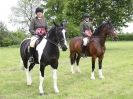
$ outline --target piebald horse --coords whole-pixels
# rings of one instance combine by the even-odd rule
[[[26,73],[27,81],[27,85],[31,85],[32,84],[31,71],[33,68],[35,64],[40,64],[40,78],[39,91],[40,95],[44,95],[43,84],[44,76],[45,78],[44,73],[45,68],[47,65],[51,65],[52,69],[53,69],[53,73],[54,89],[55,93],[59,93],[59,90],[57,84],[57,71],[58,65],[59,53],[59,49],[58,45],[60,44],[61,47],[63,51],[66,51],[67,49],[66,34],[65,36],[66,31],[63,25],[64,24],[59,25],[58,26],[55,22],[54,25],[48,32],[47,37],[44,37],[41,41],[36,47],[34,56],[35,60],[35,62],[28,65],[29,54],[29,50],[28,50],[30,42],[30,39],[26,39],[21,43],[20,52],[23,63]]]
[[[92,66],[91,79],[93,80],[95,79],[94,72],[95,66],[95,62],[96,58],[98,58],[99,70],[99,78],[102,79],[104,78],[102,71],[102,61],[104,57],[105,49],[105,42],[107,37],[110,36],[114,39],[115,38],[117,37],[116,33],[112,24],[108,21],[103,23],[95,30],[95,31],[93,35],[91,37],[88,44],[87,43],[86,50],[86,55],[92,58]],[[70,56],[71,66],[72,64],[71,68],[71,72],[73,73],[75,72],[74,69],[74,65],[76,61],[77,67],[77,71],[80,72],[79,65],[78,67],[81,56],[81,51],[82,37],[74,37],[76,38],[72,38],[69,44],[70,50]]]

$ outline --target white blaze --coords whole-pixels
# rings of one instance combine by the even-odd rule
[[[67,43],[65,34],[66,32],[66,30],[64,29],[62,30],[64,41],[64,42],[67,48]]]

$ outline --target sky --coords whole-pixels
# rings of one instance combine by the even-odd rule
[[[0,21],[4,22],[9,30],[13,31],[16,30],[16,27],[15,27],[10,23],[9,18],[11,14],[11,9],[13,6],[17,6],[17,1],[19,0],[0,0],[0,14],[1,12],[0,17]],[[133,32],[133,23],[128,23],[129,26],[127,28],[123,28],[123,32],[126,32],[124,33],[129,32]]]
[[[9,18],[11,14],[11,7],[16,6],[17,5],[17,1],[19,0],[0,0],[0,14],[1,12],[0,17],[0,21],[4,22],[6,24],[8,29],[10,30],[14,30],[14,26],[11,26],[13,25],[9,22]]]

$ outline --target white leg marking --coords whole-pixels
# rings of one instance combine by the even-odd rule
[[[104,78],[102,71],[102,69],[99,69],[99,78],[102,79]]]
[[[57,69],[53,69],[53,84],[55,93],[59,93],[58,87],[57,84]]]
[[[62,31],[65,42],[64,42],[66,46],[67,47],[68,47],[65,34],[66,32],[66,30],[64,28]]]
[[[77,72],[80,73],[81,73],[79,66],[77,66]]]
[[[71,73],[74,74],[75,73],[74,69],[74,65],[71,65]]]
[[[41,75],[41,71],[40,73],[40,79],[39,90],[40,94],[44,94],[43,87],[44,76],[43,78]]]
[[[91,80],[95,80],[94,72],[91,72]]]
[[[32,83],[31,72],[29,72],[29,69],[25,69],[26,73],[27,83],[27,85],[31,85]]]

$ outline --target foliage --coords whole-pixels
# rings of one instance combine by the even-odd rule
[[[7,46],[20,44],[23,39],[26,38],[26,35],[24,31],[23,30],[19,30],[15,32],[9,32],[6,27],[3,23],[0,23],[0,47],[4,47]]]
[[[33,18],[34,16],[35,18],[35,10],[40,4],[41,3],[37,0],[18,0],[18,3],[16,7],[12,7],[12,10],[13,14],[11,18],[10,17],[11,22],[16,24],[16,23],[20,25],[21,27],[21,28],[25,29],[29,27],[30,23],[30,22]]]
[[[79,25],[82,19],[83,12],[84,13],[89,13],[91,17],[91,21],[95,28],[96,27],[97,27],[102,21],[109,20],[112,22],[116,29],[120,30],[121,27],[126,26],[126,22],[127,23],[133,20],[133,0],[62,0],[43,0],[46,2],[44,6],[43,4],[44,9],[46,9],[46,11],[45,15],[50,21],[54,18],[58,21],[62,21],[63,19],[67,19],[70,24],[74,24],[75,28],[75,30],[79,29]],[[73,35],[71,31],[70,33],[69,36]],[[71,26],[69,26],[70,28],[68,28],[69,30],[71,29]],[[78,35],[79,33],[75,34]],[[76,33],[76,31],[73,32]]]

